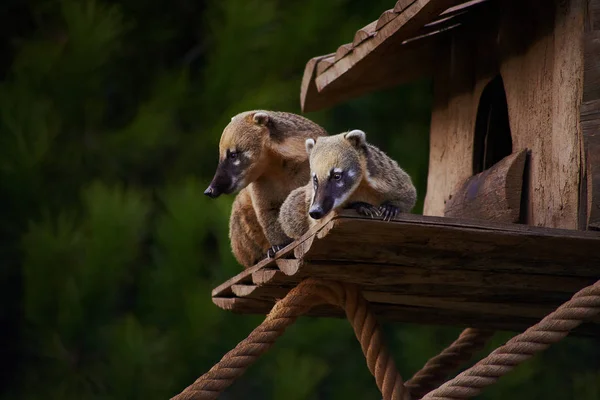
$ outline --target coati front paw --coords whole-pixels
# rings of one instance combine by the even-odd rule
[[[384,203],[379,207],[379,211],[382,216],[384,221],[390,221],[398,214],[399,210],[399,208],[393,205],[388,203]]]
[[[275,257],[276,253],[284,248],[291,243],[293,242],[291,240],[284,243],[270,247],[267,252],[267,258],[271,258]]]
[[[376,207],[368,203],[362,202],[355,202],[350,204],[349,204],[347,208],[356,210],[360,215],[369,216],[367,217],[373,218],[379,215],[379,209]]]

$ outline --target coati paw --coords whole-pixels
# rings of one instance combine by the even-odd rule
[[[380,212],[378,208],[368,203],[362,202],[357,202],[349,204],[347,208],[356,210],[360,215],[369,216],[367,217],[373,218],[376,216],[378,216]]]
[[[389,204],[384,204],[379,207],[380,216],[381,214],[382,216],[384,221],[390,221],[398,214],[399,210],[399,208],[393,205]]]
[[[271,247],[267,250],[267,258],[271,258],[275,257],[276,253],[284,248],[292,242],[293,241],[288,241],[288,242],[277,245],[275,245]]]

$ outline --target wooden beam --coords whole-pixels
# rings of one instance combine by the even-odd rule
[[[506,157],[489,169],[467,179],[465,183],[461,185],[445,204],[445,216],[459,218],[470,218],[509,223],[519,222],[524,169],[528,150],[524,149],[518,152]]]

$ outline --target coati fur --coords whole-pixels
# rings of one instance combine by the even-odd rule
[[[281,205],[292,190],[304,184],[309,178],[309,165],[305,145],[306,140],[327,135],[326,131],[315,123],[301,116],[292,113],[260,110],[254,110],[241,113],[233,117],[222,133],[219,145],[219,163],[213,179],[204,193],[214,199],[220,195],[239,192],[234,202],[230,219],[230,236],[232,251],[238,262],[247,268],[266,256],[271,257],[279,250],[292,241],[281,228],[278,218]]]
[[[416,189],[410,177],[397,163],[378,148],[366,142],[366,134],[359,129],[348,132],[316,139],[307,139],[305,143],[310,165],[311,177],[309,183],[292,191],[281,207],[279,221],[286,235],[296,240],[319,220],[333,211],[343,208],[351,208],[363,215],[372,217],[381,216],[385,220],[390,220],[396,216],[398,212],[410,212],[414,206],[417,196]]]

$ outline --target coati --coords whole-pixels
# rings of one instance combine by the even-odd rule
[[[222,133],[219,145],[219,163],[213,179],[204,193],[213,199],[221,195],[239,192],[234,202],[230,219],[230,236],[232,251],[238,262],[245,267],[253,265],[265,256],[272,257],[279,250],[292,241],[283,231],[278,220],[280,206],[292,190],[304,184],[309,178],[309,165],[305,145],[307,139],[316,139],[327,134],[325,130],[315,123],[301,116],[291,113],[260,110],[254,110],[241,113],[233,117]]]
[[[342,208],[353,208],[360,214],[372,217],[381,215],[384,220],[390,220],[396,216],[398,212],[408,212],[414,207],[416,200],[416,190],[409,175],[392,159],[376,147],[366,142],[366,134],[359,129],[348,132],[316,139],[308,138],[305,143],[309,158],[311,177],[309,183],[292,191],[282,206],[279,219],[282,227],[287,236],[297,239],[319,220],[334,210]]]

